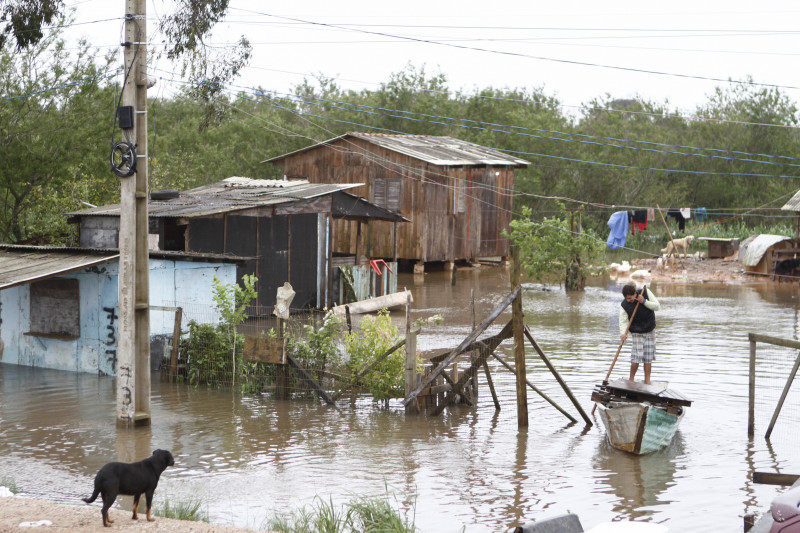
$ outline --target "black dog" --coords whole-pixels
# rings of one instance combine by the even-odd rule
[[[103,525],[107,527],[111,525],[112,521],[108,516],[108,510],[114,502],[118,494],[134,496],[132,518],[136,520],[139,501],[142,493],[146,495],[147,520],[152,522],[151,511],[152,499],[161,474],[168,466],[174,465],[174,460],[170,451],[158,449],[153,452],[151,457],[135,463],[112,462],[105,465],[98,472],[94,480],[94,490],[91,496],[82,500],[92,504],[101,493],[103,502],[102,513]]]
[[[800,259],[788,259],[780,261],[776,264],[775,273],[778,275],[789,275],[793,274],[800,264]]]

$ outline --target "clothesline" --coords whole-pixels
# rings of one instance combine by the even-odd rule
[[[607,223],[611,231],[607,241],[607,246],[612,250],[624,247],[629,227],[632,234],[645,231],[648,223],[655,220],[655,208],[651,208],[613,212]],[[672,217],[677,221],[679,231],[684,232],[686,221],[692,218],[692,208],[666,208],[665,220]],[[699,223],[709,218],[705,208],[694,208],[694,215]]]

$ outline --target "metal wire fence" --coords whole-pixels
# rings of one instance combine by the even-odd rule
[[[787,339],[779,339],[762,335],[751,334],[751,378],[753,382],[753,389],[751,393],[752,410],[750,414],[749,430],[765,435],[774,444],[784,440],[796,443],[798,436],[797,428],[800,421],[800,390],[795,382],[797,378],[796,374],[800,360],[800,343]]]
[[[210,386],[260,394],[275,394],[278,398],[313,397],[318,396],[330,402],[345,394],[369,393],[381,399],[402,396],[405,353],[402,347],[380,360],[386,350],[403,339],[402,331],[387,318],[364,317],[352,322],[330,312],[311,309],[292,309],[287,320],[280,320],[269,306],[251,306],[246,311],[246,320],[234,327],[227,323],[215,308],[174,303],[156,308],[163,317],[153,316],[154,330],[158,330],[166,337],[159,366],[164,380],[182,382],[198,386]],[[180,331],[178,346],[174,343],[167,331]]]

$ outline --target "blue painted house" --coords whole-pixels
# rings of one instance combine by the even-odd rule
[[[0,245],[0,362],[61,370],[116,375],[118,324],[118,286],[119,254],[114,250]],[[237,259],[216,255],[150,251],[150,274],[151,370],[160,367],[164,341],[172,342],[175,306],[182,306],[184,324],[192,319],[192,309],[203,309],[205,316],[214,307],[212,282],[215,276],[224,284],[236,284]]]

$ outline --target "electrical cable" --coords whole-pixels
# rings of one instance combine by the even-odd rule
[[[114,137],[115,127],[122,97],[129,77],[136,63],[140,47],[140,44],[135,44],[136,47],[130,65],[124,74],[122,86],[112,122],[110,162],[111,171],[117,176],[121,178],[129,177],[135,173],[137,160],[136,150],[137,146],[127,138],[129,134],[122,128],[123,136],[127,139],[123,141],[115,142]],[[138,21],[134,16],[126,15],[126,22],[129,19],[135,23],[138,32],[142,32]],[[123,46],[129,46],[133,45],[132,43],[123,43]]]
[[[473,47],[425,39],[347,27],[334,24],[324,23],[254,11],[254,12],[265,16],[317,26],[327,27],[368,34],[394,38],[399,40],[450,47],[459,49],[483,52],[501,55],[526,58],[565,64],[617,70],[628,72],[650,74],[688,79],[694,79],[727,83],[729,79],[667,72],[610,65],[532,55],[515,52],[492,50],[484,48]],[[800,89],[800,86],[781,85],[748,81],[740,81],[740,83],[756,86],[779,88]]]

